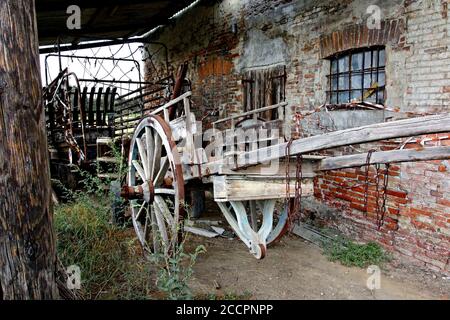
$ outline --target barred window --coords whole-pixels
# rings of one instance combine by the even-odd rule
[[[376,47],[373,48],[349,52],[337,55],[330,59],[330,74],[328,75],[329,85],[329,90],[327,91],[328,103],[333,104],[343,104],[351,102],[370,102],[380,104],[384,104],[385,100],[385,47]]]

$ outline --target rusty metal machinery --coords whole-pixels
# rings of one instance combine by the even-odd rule
[[[66,68],[58,74],[58,75],[43,91],[43,98],[48,117],[49,129],[51,133],[58,133],[63,135],[64,141],[68,147],[68,153],[69,163],[72,164],[74,156],[79,165],[86,159],[86,146],[85,127],[83,122],[73,122],[73,114],[75,110],[80,114],[81,118],[85,118],[85,111],[81,102],[80,85],[77,76]],[[71,77],[75,83],[75,87],[71,87],[68,82]],[[75,131],[75,126],[80,129]],[[75,93],[76,97],[72,98]],[[52,142],[56,142],[55,138]]]

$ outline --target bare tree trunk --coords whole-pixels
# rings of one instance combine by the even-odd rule
[[[4,299],[50,299],[59,298],[55,279],[56,259],[55,237],[53,226],[49,165],[44,116],[42,104],[35,5],[34,0],[0,0],[0,296]]]

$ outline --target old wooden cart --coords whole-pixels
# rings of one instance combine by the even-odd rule
[[[146,250],[171,255],[179,242],[183,231],[183,221],[190,209],[192,192],[209,190],[232,229],[257,259],[265,257],[267,247],[285,234],[300,210],[301,197],[313,195],[313,178],[321,171],[383,163],[450,158],[450,146],[431,147],[420,150],[405,149],[355,154],[337,157],[325,157],[312,154],[328,149],[389,139],[450,131],[450,115],[429,116],[381,123],[305,137],[291,135],[299,130],[292,130],[292,108],[286,101],[217,120],[207,131],[191,110],[191,94],[189,82],[185,80],[187,63],[179,67],[177,77],[169,76],[153,82],[141,82],[139,75],[138,88],[123,94],[117,94],[117,80],[80,79],[87,83],[94,83],[89,92],[86,84],[82,90],[76,76],[66,69],[61,71],[56,79],[48,85],[44,92],[48,122],[49,142],[59,153],[52,156],[52,164],[59,164],[65,153],[74,151],[78,163],[96,161],[98,178],[115,178],[110,174],[98,171],[101,163],[108,164],[118,160],[100,150],[107,143],[122,142],[122,152],[128,159],[128,173],[123,188],[113,188],[130,202],[130,215],[139,240]],[[86,59],[111,59],[116,63],[117,58],[82,57]],[[76,79],[70,86],[69,77]],[[281,91],[274,94],[282,99]],[[67,161],[58,167],[66,168]],[[103,92],[102,84],[108,86]]]
[[[259,259],[265,256],[267,246],[277,240],[287,231],[294,198],[298,198],[300,191],[303,196],[313,195],[313,178],[316,172],[369,164],[450,158],[450,146],[432,147],[421,150],[399,150],[372,152],[369,160],[366,153],[327,158],[308,154],[317,151],[353,144],[365,143],[379,140],[450,131],[450,115],[429,116],[381,123],[298,139],[290,139],[290,111],[286,102],[233,116],[215,122],[212,129],[202,132],[202,126],[191,111],[191,92],[186,92],[143,117],[136,127],[131,141],[128,163],[129,168],[126,186],[122,190],[122,195],[130,200],[133,224],[140,242],[146,250],[170,255],[180,239],[182,223],[187,211],[186,196],[189,189],[209,188],[228,223],[254,256]],[[262,121],[260,115],[271,112],[271,121]],[[295,156],[302,155],[300,168]]]

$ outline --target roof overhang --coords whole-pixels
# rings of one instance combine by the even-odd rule
[[[194,0],[36,0],[37,21],[40,46],[60,44],[75,44],[87,41],[107,39],[126,39],[141,36],[158,26],[168,24],[171,17],[194,2]],[[67,26],[67,21],[70,15],[67,10],[70,5],[78,5],[81,10],[81,29],[69,30]]]

